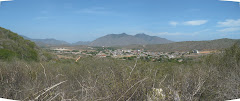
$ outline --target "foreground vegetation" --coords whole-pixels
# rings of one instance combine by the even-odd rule
[[[157,63],[159,62],[148,62],[140,60],[120,60],[109,58],[95,58],[89,57],[81,58],[77,63],[72,60],[58,60],[35,62],[37,61],[29,61],[14,59],[12,61],[0,60],[0,97],[22,100],[57,100],[55,101],[71,99],[72,100],[89,101],[119,101],[128,100],[132,101],[153,100],[185,101],[208,100],[215,100],[219,101],[229,99],[239,98],[240,96],[239,92],[240,88],[240,69],[239,65],[240,61],[240,49],[237,44],[220,54],[215,54],[199,58],[198,60],[181,63],[171,62]]]

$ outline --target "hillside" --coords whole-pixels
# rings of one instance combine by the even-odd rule
[[[222,49],[231,47],[234,43],[239,42],[240,40],[235,39],[231,39],[223,38],[225,39],[220,39],[208,41],[192,41],[178,42],[165,44],[149,45],[144,45],[146,46],[140,45],[131,45],[123,47],[121,48],[129,48],[134,49],[132,48],[139,49],[143,49],[143,48],[147,50],[154,51],[168,52],[173,51],[189,51],[194,49],[201,50],[209,50]]]
[[[91,46],[123,46],[135,44],[143,45],[150,44],[160,44],[171,43],[172,41],[162,38],[154,36],[150,36],[145,34],[137,34],[133,36],[134,35],[130,35],[123,33],[121,34],[110,34],[99,38],[93,41],[90,45]]]
[[[18,34],[4,28],[0,27],[0,59],[9,60],[16,57],[17,58],[25,60],[32,60],[37,61],[41,59],[39,58],[47,58],[43,55],[47,55],[47,53],[45,53],[38,48],[35,43],[29,40],[25,40],[23,37],[18,35]]]

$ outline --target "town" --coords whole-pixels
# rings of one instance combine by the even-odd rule
[[[88,47],[84,49],[78,49],[74,47],[52,47],[48,50],[51,52],[57,55],[59,59],[60,58],[71,59],[75,59],[79,60],[79,58],[85,56],[89,56],[103,58],[108,58],[110,57],[125,60],[134,60],[135,58],[143,60],[158,62],[171,61],[183,62],[183,61],[187,59],[205,55],[213,53],[217,53],[219,52],[215,50],[205,51],[193,50],[185,52],[177,52],[179,51],[171,52],[152,52],[147,50],[141,49],[118,49],[110,47]]]

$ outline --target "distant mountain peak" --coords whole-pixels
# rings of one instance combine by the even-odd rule
[[[144,33],[139,33],[133,36],[150,36]]]
[[[122,34],[118,34],[121,35],[128,35],[125,33],[120,33]]]
[[[122,34],[110,34],[99,38],[93,41],[90,45],[93,46],[122,46],[134,44],[144,45],[149,44],[162,44],[169,43],[174,42],[169,40],[168,40],[164,38],[162,38],[155,36],[150,36],[146,34],[142,33],[141,33],[134,35],[129,35],[125,33],[120,33]]]
[[[129,35],[125,33],[120,33],[122,34],[109,34],[103,37],[107,37],[118,38],[130,36],[131,35]]]

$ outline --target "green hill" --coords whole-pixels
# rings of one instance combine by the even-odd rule
[[[4,28],[0,27],[0,59],[9,60],[13,58],[17,58],[29,61],[30,60],[36,61],[40,60],[40,54],[45,54],[42,52],[40,52],[40,50],[35,44],[35,43],[28,40],[26,40],[22,37],[18,35],[18,34]]]

